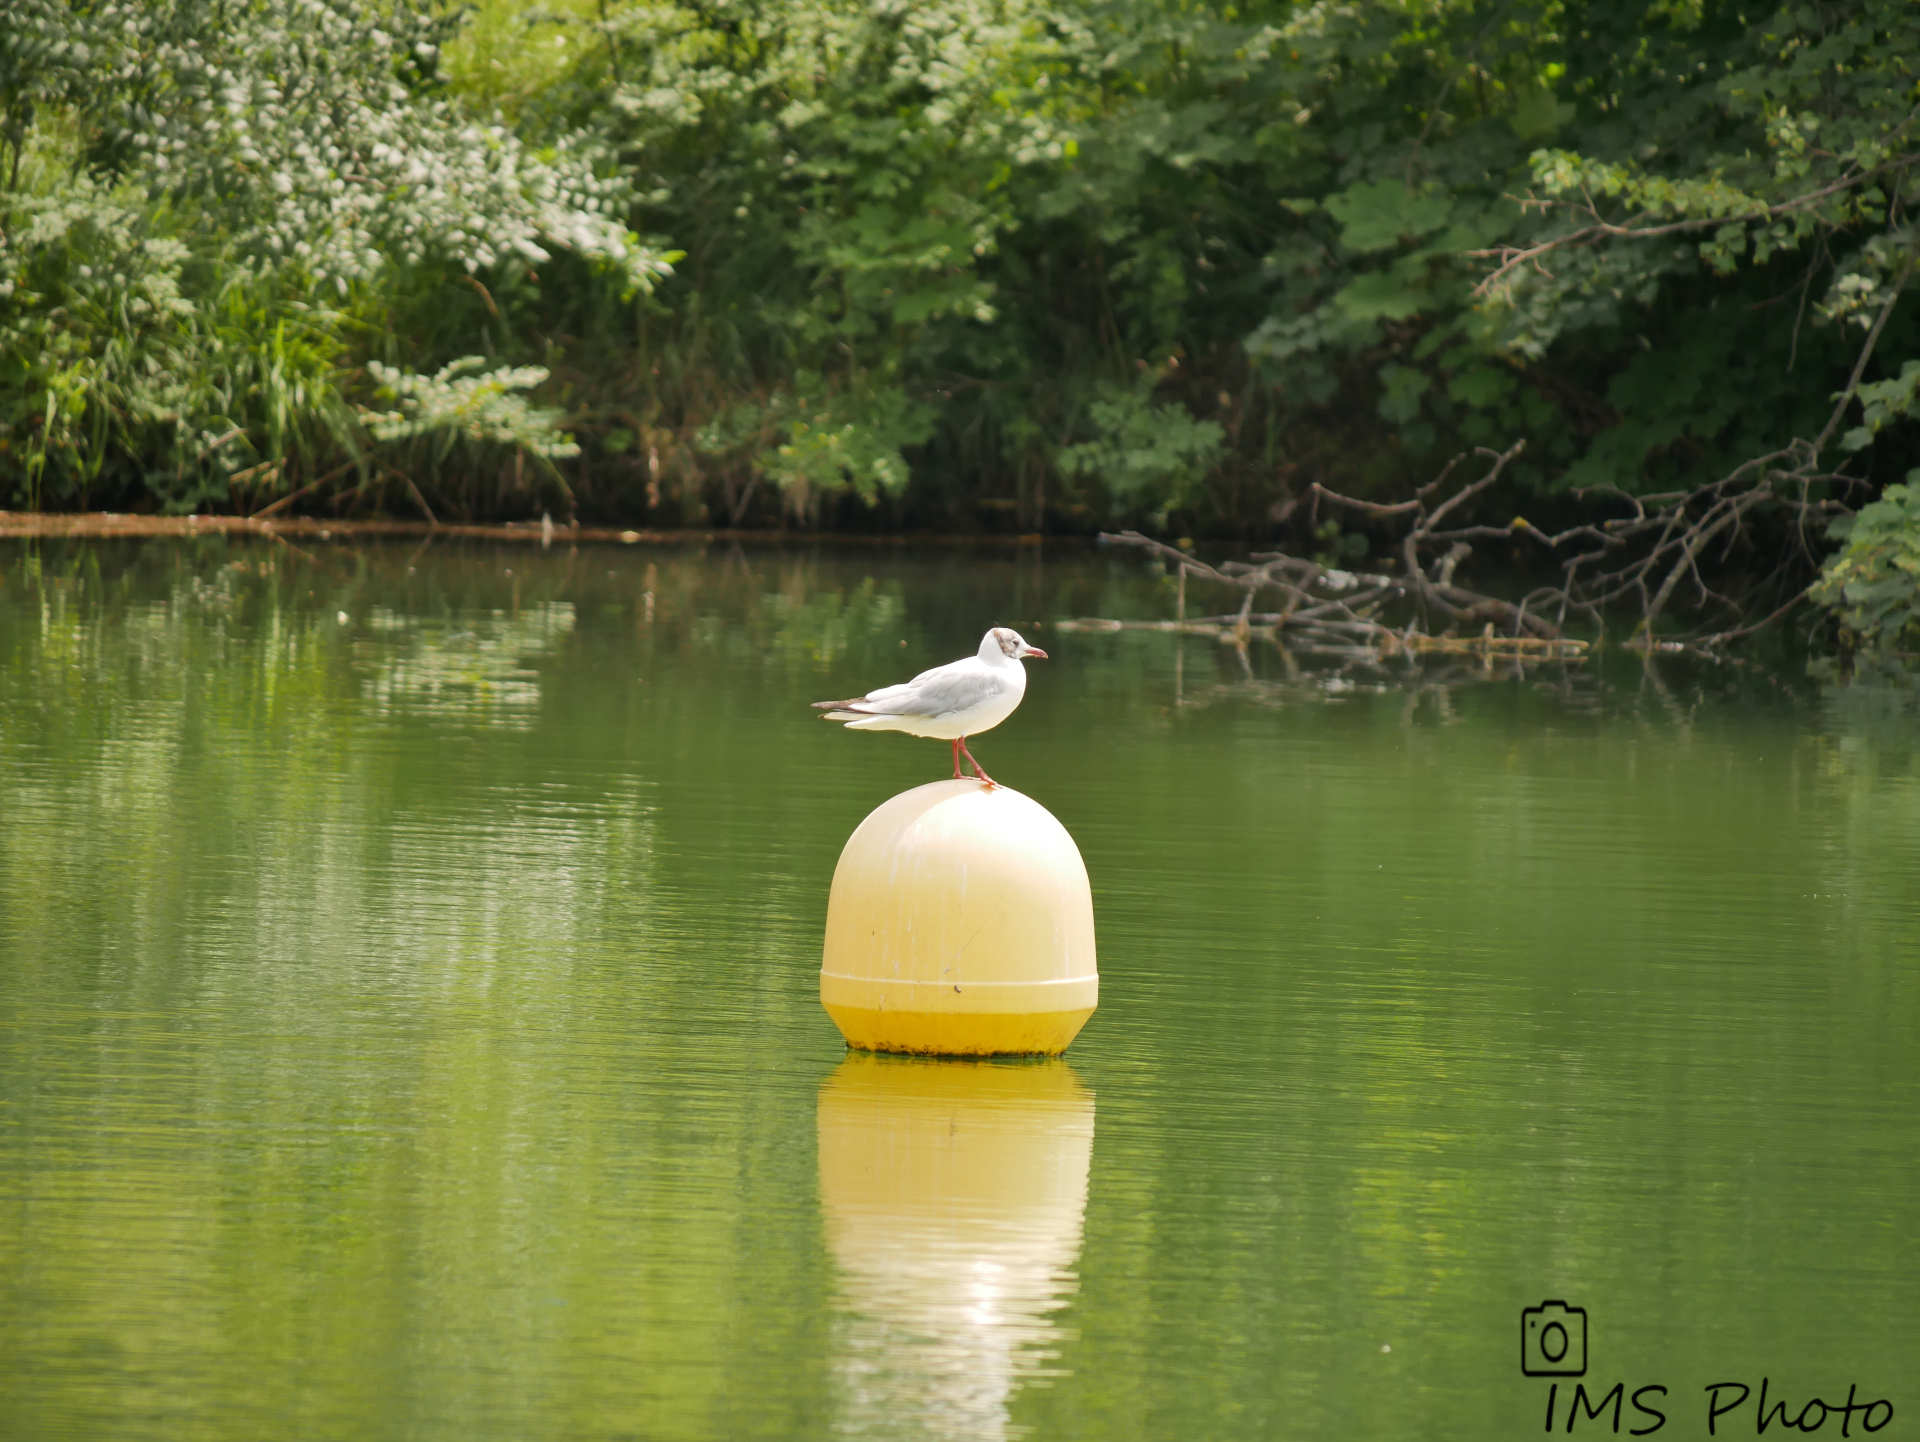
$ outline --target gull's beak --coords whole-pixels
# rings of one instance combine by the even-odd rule
[[[1049,659],[1048,654],[1043,650],[1028,645],[1022,653],[1022,659],[1030,658]]]

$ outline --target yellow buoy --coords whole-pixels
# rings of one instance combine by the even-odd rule
[[[1014,789],[947,779],[894,796],[866,817],[844,847],[831,886],[821,978],[821,1000],[850,1045],[861,1050],[953,1055],[1058,1054],[1072,1041],[1098,1003],[1092,899],[1084,863],[1069,833],[1044,807]]]
[[[836,1332],[844,1412],[837,1431],[964,1438],[1006,1436],[1011,1402],[1022,1383],[1047,1372],[1063,1341],[1054,1318],[1075,1292],[1095,1130],[1095,1101],[1065,1062],[942,1061],[853,1054],[840,1064],[820,1088],[817,1116],[821,1210],[828,1247],[839,1268],[839,1303],[852,1316]]]

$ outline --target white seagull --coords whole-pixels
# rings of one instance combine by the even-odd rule
[[[964,753],[979,779],[989,787],[996,785],[965,746],[966,737],[995,727],[1012,714],[1023,698],[1027,680],[1022,658],[1047,658],[1047,652],[1031,646],[1010,628],[996,627],[986,633],[976,655],[920,673],[907,683],[883,687],[854,699],[812,703],[827,714],[823,719],[847,722],[847,729],[902,731],[915,736],[952,741],[955,779],[963,779],[959,760]]]

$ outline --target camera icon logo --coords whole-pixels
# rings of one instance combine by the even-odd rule
[[[1585,1375],[1587,1364],[1587,1314],[1584,1308],[1568,1307],[1564,1301],[1546,1299],[1538,1306],[1522,1310],[1522,1372],[1526,1376],[1576,1377]]]

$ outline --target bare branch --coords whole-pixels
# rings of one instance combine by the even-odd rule
[[[1405,514],[1419,510],[1423,503],[1418,499],[1390,504],[1382,504],[1349,497],[1332,491],[1315,481],[1309,488],[1311,492],[1332,502],[1373,515],[1382,517]]]
[[[1848,382],[1826,424],[1811,445],[1811,454],[1816,458],[1842,418],[1856,391],[1865,368],[1877,344],[1879,338],[1913,270],[1914,258],[1910,256],[1900,273],[1886,302],[1872,326],[1852,371]]]

